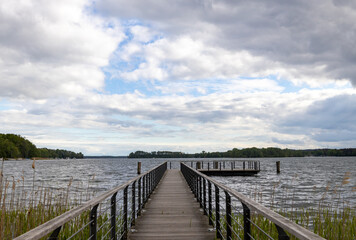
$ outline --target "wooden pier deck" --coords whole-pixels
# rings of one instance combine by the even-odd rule
[[[215,231],[212,230],[212,226],[208,226],[208,220],[207,216],[203,215],[203,211],[200,209],[199,204],[194,198],[194,196],[179,170],[167,170],[165,175],[147,203],[141,216],[137,219],[136,223],[128,237],[130,240],[149,239],[183,239],[214,239],[215,235]]]

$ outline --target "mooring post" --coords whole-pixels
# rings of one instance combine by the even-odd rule
[[[281,173],[280,172],[280,161],[278,161],[276,162],[276,166],[277,174]]]
[[[137,165],[137,174],[141,174],[141,162],[138,162]]]

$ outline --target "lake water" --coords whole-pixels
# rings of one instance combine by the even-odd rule
[[[214,177],[215,179],[269,207],[296,208],[316,207],[320,204],[333,206],[338,208],[345,204],[352,207],[356,207],[356,157],[309,157],[307,158],[274,158],[252,159],[247,160],[259,160],[261,164],[261,172],[254,177]],[[33,189],[33,178],[35,186],[49,187],[54,189],[67,188],[70,182],[70,191],[74,193],[92,191],[97,195],[105,191],[121,184],[136,176],[138,160],[142,162],[142,173],[165,161],[172,161],[172,168],[178,168],[180,161],[189,161],[194,159],[138,159],[112,158],[110,159],[88,159],[66,160],[43,160],[35,162],[35,169],[31,168],[32,160],[12,161],[5,161],[3,169],[5,178],[11,182],[14,178],[18,185],[23,185],[22,178],[24,178],[24,188]],[[281,173],[276,175],[276,161],[281,161]],[[215,159],[205,159],[211,161]]]

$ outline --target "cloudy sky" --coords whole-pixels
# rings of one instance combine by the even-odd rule
[[[136,150],[154,151],[167,150],[188,152],[223,151],[233,148],[257,147],[306,148],[333,148],[356,147],[356,0],[299,0],[295,1],[273,0],[269,1],[255,0],[244,1],[232,0],[100,0],[19,0],[0,2],[0,132],[20,134],[40,147],[61,148],[82,152],[87,155],[124,155]]]

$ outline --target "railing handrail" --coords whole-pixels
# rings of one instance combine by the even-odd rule
[[[117,187],[107,191],[104,193],[84,203],[79,206],[72,209],[48,221],[25,233],[21,235],[13,240],[34,240],[46,236],[55,230],[76,217],[83,213],[84,211],[89,210],[104,200],[111,196],[115,193],[119,191],[124,189],[131,184],[144,176],[157,169],[168,162],[165,162],[149,170],[122,184]]]
[[[204,158],[195,158],[194,160],[190,160],[180,161],[184,163],[193,162],[229,162],[233,161],[238,162],[260,162],[260,160],[254,160],[250,158],[242,159],[220,159]]]
[[[253,210],[262,215],[277,225],[301,240],[325,240],[325,239],[303,227],[282,216],[259,203],[247,197],[233,189],[224,185],[202,173],[182,162],[180,163],[183,164],[196,174],[204,178],[225,191],[229,193],[236,198],[241,202],[248,206],[252,210]]]

